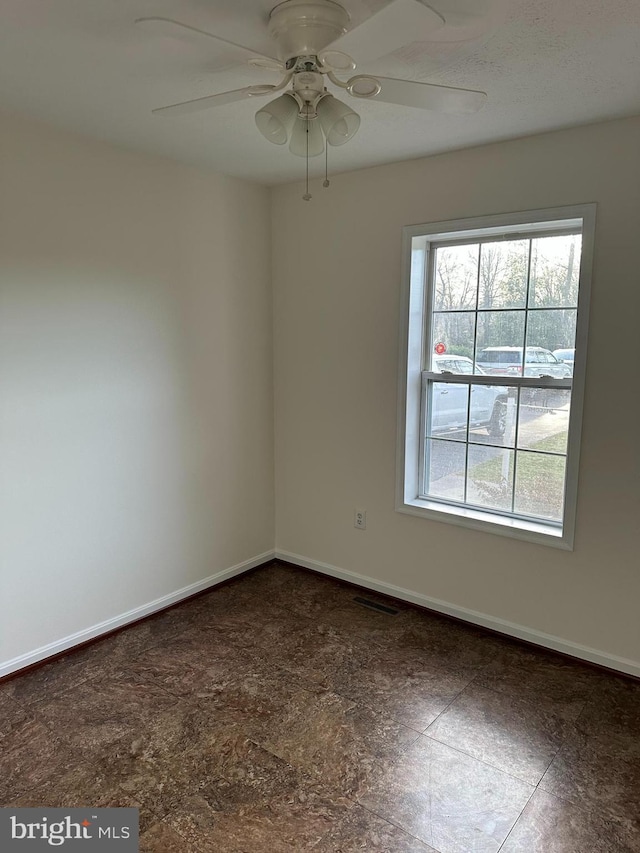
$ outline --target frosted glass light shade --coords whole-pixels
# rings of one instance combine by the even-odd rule
[[[289,148],[292,154],[303,157],[307,157],[307,150],[309,157],[318,156],[324,151],[324,139],[321,125],[318,118],[308,119],[298,117],[295,122],[291,136]],[[307,137],[308,139],[308,150],[307,147]]]
[[[344,144],[354,136],[360,125],[360,117],[347,105],[331,95],[326,95],[319,102],[317,108],[318,117],[329,144],[336,146]]]
[[[291,95],[285,93],[259,110],[255,116],[256,125],[264,137],[275,144],[282,145],[288,141],[291,131],[299,111],[298,103]]]

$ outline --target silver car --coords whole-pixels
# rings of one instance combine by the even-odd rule
[[[553,351],[553,355],[560,361],[569,367],[573,373],[574,368],[575,354],[575,348],[569,349],[559,349]]]
[[[507,388],[482,385],[472,385],[470,405],[468,386],[463,384],[446,383],[446,374],[484,374],[482,368],[466,357],[455,355],[432,355],[432,371],[444,374],[442,384],[437,382],[433,385],[431,407],[429,415],[430,433],[437,434],[467,428],[467,414],[470,428],[486,427],[490,436],[501,437],[505,431]]]
[[[552,352],[541,347],[529,346],[525,348],[524,369],[523,371],[523,347],[488,347],[481,350],[477,355],[477,362],[484,372],[491,375],[512,375],[532,377],[549,376],[556,378],[564,378],[571,377],[573,372],[571,367],[558,360]]]

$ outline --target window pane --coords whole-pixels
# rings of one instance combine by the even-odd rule
[[[475,320],[475,312],[462,312],[460,313],[438,313],[434,315],[432,340],[433,344],[431,355],[461,355],[473,359]],[[437,370],[434,358],[428,368]]]
[[[469,442],[511,447],[515,446],[517,392],[517,387],[496,387],[480,385],[474,385],[471,389],[471,396]]]
[[[434,299],[434,310],[452,310],[475,309],[477,301],[478,258],[478,243],[459,246],[443,247],[437,249],[436,254],[435,288]]]
[[[511,511],[513,488],[513,457],[514,451],[495,447],[470,445],[468,457],[467,492],[467,502],[481,506],[507,510]]]
[[[577,306],[581,249],[581,236],[577,235],[536,238],[532,241],[529,307]]]
[[[478,307],[482,309],[503,308],[525,308],[526,302],[529,240],[516,240],[482,244],[481,251]]]
[[[528,315],[527,332],[527,346],[540,347],[552,352],[559,349],[573,349],[575,345],[575,340],[577,312],[574,308],[566,310],[560,310],[530,311]],[[564,369],[557,375],[572,375]],[[557,361],[554,357],[550,362],[554,363]]]
[[[430,404],[427,411],[427,436],[438,435],[439,437],[455,439],[459,441],[466,441],[468,409],[469,386],[459,384],[434,382],[431,386]]]
[[[515,483],[515,501],[514,508],[516,513],[531,515],[558,521],[562,521],[566,461],[565,457],[517,450],[517,461]]]
[[[462,502],[464,498],[464,490],[466,455],[466,445],[461,443],[431,439],[426,442],[426,493],[430,496],[443,498]]]
[[[525,311],[504,311],[502,312],[483,312],[478,314],[476,362],[486,373],[500,375],[522,374],[522,351],[524,340]]]
[[[518,437],[518,447],[554,453],[566,453],[569,423],[571,392],[567,390],[553,389],[521,389]]]
[[[473,363],[471,359],[464,356],[457,356],[439,355],[434,353],[432,359],[432,372],[449,372],[459,374],[469,375],[473,374]]]

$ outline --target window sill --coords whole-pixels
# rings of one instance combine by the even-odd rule
[[[399,504],[396,508],[398,512],[442,522],[454,524],[485,532],[504,536],[565,550],[573,550],[573,538],[559,527],[543,522],[529,521],[509,518],[492,512],[447,505],[440,502],[416,499]]]

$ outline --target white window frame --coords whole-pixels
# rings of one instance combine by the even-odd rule
[[[404,227],[403,232],[397,449],[396,511],[412,515],[569,550],[573,549],[578,486],[579,458],[587,352],[588,323],[595,226],[596,204],[582,204],[573,206],[495,215]],[[429,268],[433,244],[469,242],[475,239],[528,236],[535,232],[543,235],[579,226],[582,236],[574,367],[567,452],[564,509],[562,524],[519,518],[492,511],[451,504],[438,500],[420,498],[419,493],[420,469],[424,442],[424,424],[422,420],[423,369],[427,329]],[[510,378],[493,376],[490,384],[514,384]],[[561,380],[552,380],[553,387],[560,387]],[[531,380],[531,384],[540,385],[540,380]],[[447,374],[447,383],[454,378]],[[520,384],[529,384],[521,378]]]

